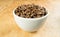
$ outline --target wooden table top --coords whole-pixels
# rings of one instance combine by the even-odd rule
[[[19,0],[9,0],[11,1],[6,0],[2,1],[4,0],[0,0],[0,37],[60,37],[60,3],[59,5],[60,1],[58,0],[42,0],[44,1],[40,0],[32,0],[34,1],[30,0],[29,1],[27,0],[21,0],[23,1]],[[18,27],[16,23],[15,22],[14,17],[13,19],[13,14],[12,14],[14,7],[15,9],[18,5],[25,4],[31,4],[29,3],[33,3],[44,6],[45,7],[46,7],[49,13],[49,15],[44,25],[42,25],[44,26],[40,28],[37,32],[33,33],[28,32],[24,31]]]

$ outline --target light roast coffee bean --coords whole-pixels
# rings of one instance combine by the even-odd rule
[[[27,4],[29,5],[24,5],[18,6],[15,10],[15,14],[19,16],[19,17],[28,18],[38,18],[46,15],[47,13],[46,9],[43,7],[33,4]]]

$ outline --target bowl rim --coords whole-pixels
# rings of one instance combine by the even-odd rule
[[[13,10],[13,15],[17,16],[19,18],[30,20],[35,20],[42,19],[48,16],[49,12],[48,14],[48,11],[46,15],[39,18],[26,18],[20,17],[14,13],[14,12],[16,8]]]

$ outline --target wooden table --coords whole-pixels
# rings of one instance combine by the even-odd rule
[[[22,0],[23,1],[19,0],[9,0],[11,1],[5,0],[7,1],[3,0],[5,1],[1,0],[0,3],[0,37],[60,37],[60,1],[58,0],[42,0],[44,1],[40,0],[32,0],[34,1],[30,0],[29,1],[27,0],[28,1]],[[30,4],[28,3],[33,3],[44,6],[45,7],[46,7],[49,13],[49,15],[44,25],[42,25],[44,26],[40,28],[37,32],[33,33],[28,32],[24,31],[18,27],[16,23],[15,22],[14,17],[13,19],[13,14],[12,13],[13,9],[19,5],[24,4]],[[9,2],[10,2],[10,3],[9,4]]]

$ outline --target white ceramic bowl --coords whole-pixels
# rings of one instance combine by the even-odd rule
[[[22,29],[29,32],[33,32],[36,31],[42,26],[48,15],[48,12],[45,16],[38,18],[23,18],[18,16],[14,13],[15,9],[13,12],[13,14],[14,18],[18,26]]]

